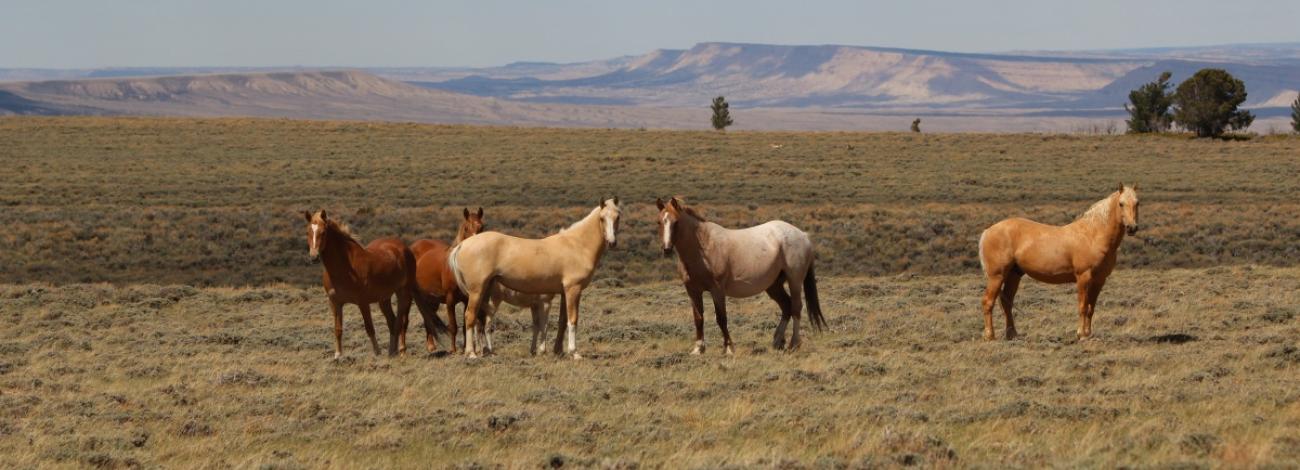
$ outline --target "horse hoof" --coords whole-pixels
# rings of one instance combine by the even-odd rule
[[[1004,336],[1006,341],[1010,341],[1014,340],[1018,337],[1018,333],[1014,330],[1010,330],[1006,332]]]
[[[734,348],[730,345],[729,345],[724,348],[724,355],[730,356],[735,354]]]
[[[581,360],[583,357],[579,354],[575,352],[575,353],[572,354],[572,359],[575,360]]]
[[[692,355],[699,355],[703,354],[703,348],[698,347],[694,347],[690,353]]]

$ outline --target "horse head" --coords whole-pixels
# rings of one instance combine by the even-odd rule
[[[599,206],[599,218],[601,222],[603,234],[607,248],[614,249],[617,245],[617,233],[621,216],[621,210],[618,206],[619,200],[615,197],[607,200],[601,200]]]
[[[670,200],[666,203],[657,197],[656,204],[659,210],[658,220],[660,240],[662,241],[662,249],[665,257],[672,256],[674,245],[674,227],[683,211],[680,201],[675,197],[670,197]]]
[[[1121,183],[1120,187],[1118,204],[1121,216],[1121,222],[1128,235],[1135,235],[1138,229],[1139,203],[1137,192],[1137,185],[1130,186],[1126,186]]]

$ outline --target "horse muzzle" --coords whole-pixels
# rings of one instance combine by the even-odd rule
[[[617,246],[617,241],[608,241],[607,240],[606,245],[608,249],[615,249]]]
[[[1136,234],[1138,230],[1138,226],[1137,225],[1127,226],[1126,229],[1127,235],[1131,236]]]
[[[315,264],[320,262],[320,258],[318,253],[314,254],[309,254],[308,258],[311,263]]]
[[[664,257],[667,258],[671,257],[673,254],[673,248],[669,247],[670,248],[663,248],[662,252]]]

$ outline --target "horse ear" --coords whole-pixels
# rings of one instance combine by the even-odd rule
[[[463,208],[463,218],[467,220],[469,219],[470,213],[468,209],[469,208]]]
[[[599,200],[599,204],[598,207],[600,208],[604,208],[605,206],[605,201],[603,198]]]
[[[1138,187],[1138,183],[1135,182],[1132,187],[1132,190],[1137,191]]]
[[[616,195],[613,199],[613,203],[615,206],[619,205],[619,199]]]
[[[662,200],[661,198],[657,197],[656,200],[656,205],[659,210],[663,210],[665,206],[665,204]]]
[[[671,205],[675,210],[680,211],[682,210],[680,204],[679,200],[675,197],[673,197],[669,200]]]
[[[483,209],[482,207],[478,207],[477,211],[477,215],[480,220],[483,216]]]
[[[1119,187],[1119,191],[1122,192],[1124,191],[1125,185],[1121,182],[1120,181]]]
[[[323,208],[319,213],[319,217],[320,217],[322,221],[328,220],[326,212]]]

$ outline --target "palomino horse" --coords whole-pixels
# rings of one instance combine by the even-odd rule
[[[607,248],[614,248],[621,213],[617,198],[603,201],[584,218],[560,233],[540,240],[519,238],[488,231],[470,238],[453,248],[449,261],[458,285],[469,297],[466,313],[466,355],[477,358],[480,351],[474,344],[474,334],[469,334],[476,326],[476,314],[496,284],[527,294],[563,294],[566,324],[559,328],[567,333],[567,350],[576,360],[581,357],[576,351],[576,330],[581,294],[591,281],[594,271]]]
[[[446,305],[448,330],[450,339],[449,350],[453,353],[457,352],[456,336],[457,332],[455,306],[459,303],[465,303],[468,299],[457,286],[447,261],[451,248],[464,240],[481,232],[484,228],[482,207],[472,214],[467,207],[463,211],[463,218],[455,239],[450,245],[439,240],[419,240],[410,245],[416,259],[416,283],[412,287],[414,300],[425,322],[426,328],[426,345],[430,353],[437,349],[435,335],[429,325],[441,323],[436,314],[438,303]],[[398,336],[404,345],[406,329],[405,318]]]
[[[1076,220],[1065,226],[1046,225],[1022,218],[1011,218],[999,222],[982,232],[979,243],[979,257],[988,283],[981,303],[984,320],[984,340],[995,340],[992,315],[993,306],[999,295],[1006,320],[1006,340],[1016,338],[1012,309],[1015,295],[1023,275],[1051,284],[1076,283],[1078,292],[1079,320],[1077,335],[1080,340],[1091,337],[1091,326],[1096,300],[1108,276],[1115,266],[1119,246],[1126,232],[1132,236],[1138,229],[1138,198],[1135,186],[1127,187],[1121,184],[1120,189],[1095,204]]]
[[[772,221],[747,229],[732,230],[707,221],[694,210],[673,197],[667,204],[657,198],[659,212],[659,233],[665,256],[670,256],[676,250],[679,262],[678,269],[691,302],[697,339],[692,354],[701,354],[705,348],[703,338],[703,293],[708,291],[713,301],[716,319],[723,336],[725,354],[734,354],[734,346],[727,326],[726,297],[745,298],[765,292],[780,306],[782,315],[773,340],[773,348],[793,351],[800,347],[800,315],[805,289],[811,322],[819,331],[826,325],[818,300],[813,264],[815,257],[811,240],[806,233],[783,221]],[[790,343],[785,342],[785,329],[790,318],[794,319]],[[783,287],[788,282],[789,294]]]
[[[321,262],[323,266],[323,283],[334,319],[335,346],[335,360],[342,357],[342,307],[346,304],[356,304],[360,309],[375,355],[380,355],[369,304],[378,303],[383,314],[390,334],[389,355],[397,355],[397,334],[399,325],[392,308],[391,299],[395,293],[398,299],[398,310],[401,316],[407,316],[412,301],[408,287],[414,280],[415,259],[404,242],[396,238],[377,239],[363,248],[346,227],[328,218],[325,210],[313,214],[304,212],[308,227],[310,257]]]

